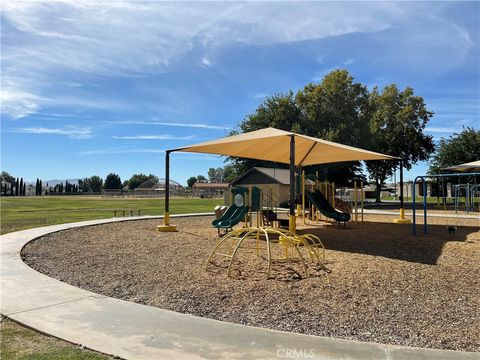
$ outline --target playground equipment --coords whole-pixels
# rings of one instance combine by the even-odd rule
[[[220,230],[223,229],[227,232],[245,218],[251,206],[246,204],[244,200],[245,196],[244,195],[248,190],[244,188],[235,188],[231,190],[233,194],[233,203],[229,207],[223,214],[222,216],[217,219],[213,220],[212,226],[217,228],[220,235]]]
[[[270,275],[271,256],[270,247],[270,234],[277,236],[279,243],[284,242],[287,251],[291,247],[301,257],[298,253],[301,247],[307,249],[312,259],[315,259],[313,246],[318,247],[319,239],[313,235],[297,234],[296,227],[295,196],[296,198],[295,172],[296,168],[316,164],[365,160],[398,160],[398,158],[383,154],[344,145],[320,139],[273,128],[267,128],[253,131],[176,149],[166,151],[165,164],[165,201],[164,224],[157,227],[158,231],[177,231],[175,225],[170,224],[169,188],[170,154],[175,151],[215,154],[234,157],[240,157],[289,164],[290,172],[289,211],[289,230],[258,226],[231,231],[223,237],[215,244],[208,261],[214,256],[221,245],[230,243],[231,252],[223,253],[224,258],[230,259],[229,270],[240,246],[247,240],[264,238],[267,245],[267,253],[268,263],[267,276]],[[257,213],[261,222],[262,216]],[[250,226],[252,218],[250,213]]]
[[[319,181],[317,171],[316,175],[315,184],[311,191],[307,190],[305,184],[305,172],[302,171],[301,185],[302,193],[302,202],[299,211],[303,219],[303,223],[306,224],[306,220],[317,221],[321,220],[322,215],[327,219],[332,219],[340,224],[342,221],[344,224],[352,219],[357,222],[360,214],[362,223],[364,219],[364,197],[363,182],[354,181],[354,187],[349,191],[350,195],[342,198],[336,196],[336,192],[340,189],[335,189],[335,183],[326,181]],[[346,197],[350,201],[344,201]],[[307,200],[311,205],[307,206]]]
[[[427,185],[425,179],[429,178],[440,179],[453,177],[457,178],[468,177],[474,177],[480,176],[480,172],[475,172],[471,173],[462,173],[446,174],[428,175],[418,176],[414,179],[413,186],[412,196],[413,200],[412,207],[413,218],[412,227],[412,231],[413,235],[416,235],[416,192],[415,190],[417,181],[420,179],[422,181],[423,197],[423,207],[424,215],[423,213],[424,222],[423,226],[424,230],[424,234],[428,234],[427,213]],[[447,229],[450,233],[454,232],[453,227],[454,226],[448,225]],[[456,231],[456,225],[455,228]]]
[[[453,185],[454,192],[455,206],[455,212],[458,213],[460,206],[460,200],[462,189],[465,193],[465,211],[468,213],[475,209],[475,198],[480,196],[480,185],[475,183],[459,184]]]
[[[262,251],[266,249],[267,266],[266,277],[270,277],[272,262],[279,260],[299,260],[307,276],[308,270],[305,257],[309,256],[310,261],[322,266],[325,258],[325,247],[318,237],[310,234],[301,235],[295,234],[289,234],[288,230],[272,226],[277,219],[276,214],[273,210],[272,196],[271,192],[267,196],[263,196],[262,190],[254,186],[247,187],[236,187],[231,189],[231,205],[221,217],[212,222],[212,226],[224,229],[228,232],[216,242],[207,260],[205,268],[212,263],[215,258],[220,258],[228,261],[227,276],[231,274],[232,265],[235,261],[240,249],[245,250],[255,250],[256,256],[261,256]],[[284,255],[280,257],[274,258],[272,250],[273,243],[282,246]],[[233,225],[238,224],[243,219],[245,226],[236,230],[232,229]],[[268,214],[275,214],[275,220],[268,219]],[[247,244],[254,241],[254,246]],[[254,212],[256,220],[253,224]]]
[[[305,192],[308,199],[321,213],[327,217],[331,218],[338,222],[339,226],[342,221],[346,226],[346,222],[350,221],[350,214],[340,212],[334,209],[332,205],[328,201],[322,194],[319,190],[312,192]]]

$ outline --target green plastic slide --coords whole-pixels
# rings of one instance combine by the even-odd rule
[[[310,192],[306,191],[306,195],[308,200],[325,216],[333,219],[338,222],[342,222],[347,223],[350,219],[350,214],[340,212],[333,208],[327,199],[323,195],[319,190],[314,192]]]
[[[238,207],[234,205],[229,207],[225,213],[220,218],[213,221],[211,226],[218,228],[229,229],[236,225],[243,220],[248,211],[248,206],[244,206]]]

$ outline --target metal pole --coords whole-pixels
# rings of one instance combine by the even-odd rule
[[[169,205],[170,196],[169,181],[170,175],[169,177],[170,165],[170,154],[171,150],[166,150],[165,167],[165,205],[164,220],[164,224],[157,226],[157,230],[163,232],[176,232],[177,230],[176,226],[170,224],[169,217],[170,213],[169,212]]]
[[[291,232],[295,232],[295,220],[296,222],[295,215],[295,193],[296,195],[295,188],[295,139],[294,135],[291,135],[290,142],[290,203],[289,216],[290,214],[289,223],[289,228]]]
[[[302,216],[304,225],[306,224],[305,211],[306,213],[305,207],[306,203],[305,198],[305,172],[303,169],[301,178],[302,180]]]
[[[424,234],[427,234],[427,196],[426,198],[427,192],[427,185],[425,179],[426,178],[422,178],[423,196],[424,215]]]
[[[166,151],[165,168],[165,206],[164,221],[164,225],[168,226],[169,224],[169,200],[170,192],[169,185],[170,157],[170,151]]]
[[[364,219],[364,185],[362,180],[360,183],[361,189],[361,193],[360,191],[361,197],[361,220],[363,223]]]
[[[355,179],[354,184],[353,198],[354,204],[354,218],[355,224],[358,220],[358,194],[357,183]]]
[[[417,179],[420,177],[416,177],[413,182],[412,191],[412,227],[413,235],[416,235],[416,185]]]
[[[404,191],[403,186],[404,188],[403,181],[403,162],[404,161],[400,160],[400,218],[403,219],[404,217]]]

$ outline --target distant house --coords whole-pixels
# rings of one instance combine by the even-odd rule
[[[289,199],[290,179],[290,173],[289,169],[281,169],[258,167],[254,167],[232,182],[230,186],[255,186],[263,190],[261,192],[269,192],[271,191],[278,200],[278,204],[287,203]],[[310,188],[314,186],[314,182],[306,178],[305,187]]]

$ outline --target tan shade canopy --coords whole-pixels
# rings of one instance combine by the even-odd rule
[[[458,165],[445,168],[443,169],[445,170],[449,170],[463,172],[471,172],[480,171],[480,160],[476,161],[475,161]]]
[[[256,159],[288,164],[290,163],[290,140],[293,135],[295,141],[295,166],[302,166],[349,161],[372,160],[390,160],[397,159],[396,157],[344,145],[316,138],[285,131],[270,127],[259,130],[205,142],[172,150],[170,151],[176,151],[215,154],[236,157]]]

